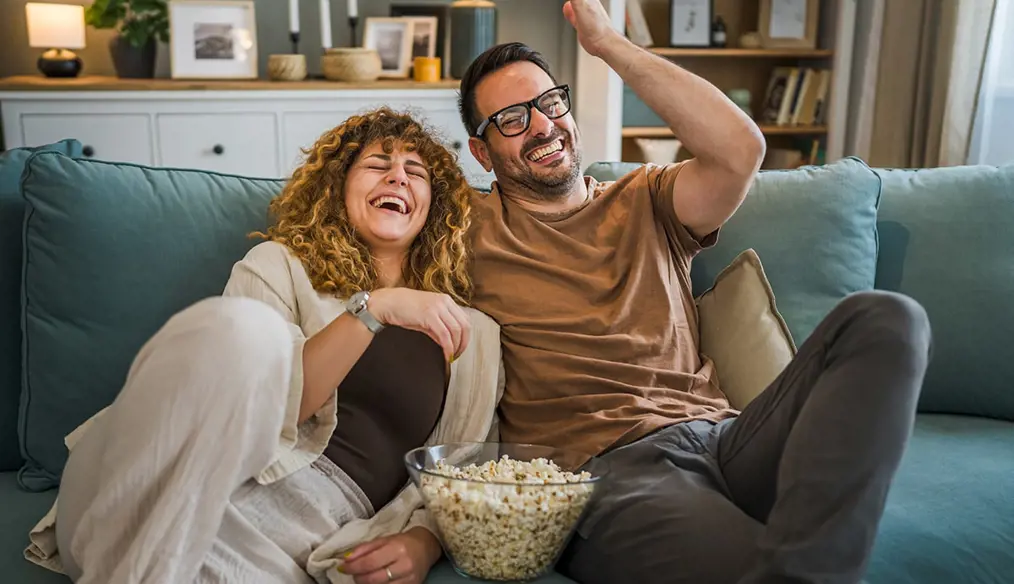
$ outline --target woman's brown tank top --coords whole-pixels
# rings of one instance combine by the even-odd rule
[[[447,368],[442,348],[425,334],[398,327],[389,326],[379,332],[337,390],[337,426],[323,454],[346,472],[364,492],[377,511],[393,498],[406,483],[409,477],[402,458],[407,451],[422,445],[432,432],[442,412],[447,390]]]

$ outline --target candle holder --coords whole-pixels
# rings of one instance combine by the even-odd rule
[[[289,38],[292,44],[292,54],[299,54],[299,50],[300,32],[290,32]]]
[[[357,47],[357,29],[359,21],[359,17],[349,17],[350,33],[350,42],[349,47],[352,48]]]

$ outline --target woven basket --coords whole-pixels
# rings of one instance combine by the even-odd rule
[[[307,75],[307,63],[304,55],[284,54],[275,54],[269,56],[268,65],[268,75],[271,80],[284,81],[302,81]]]
[[[378,51],[371,49],[358,47],[356,48],[342,48],[328,49],[321,62],[324,76],[327,80],[350,82],[360,82],[377,80],[382,71],[382,64]]]

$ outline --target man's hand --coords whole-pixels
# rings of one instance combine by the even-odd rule
[[[353,575],[356,584],[385,584],[392,582],[399,584],[421,584],[436,561],[441,557],[442,549],[434,536],[424,528],[416,527],[404,533],[377,539],[360,545],[352,550],[338,569],[345,574]]]
[[[600,56],[606,44],[613,38],[618,37],[618,32],[612,28],[610,19],[600,0],[570,0],[564,4],[563,11],[566,18],[576,30],[579,42],[588,53],[594,56]]]

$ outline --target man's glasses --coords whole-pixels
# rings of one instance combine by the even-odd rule
[[[564,116],[569,113],[571,109],[570,90],[568,84],[552,88],[534,99],[527,102],[511,105],[496,112],[483,121],[477,130],[475,136],[481,138],[490,124],[493,124],[504,137],[511,137],[520,135],[528,130],[531,120],[531,108],[534,107],[550,119],[556,119]]]

